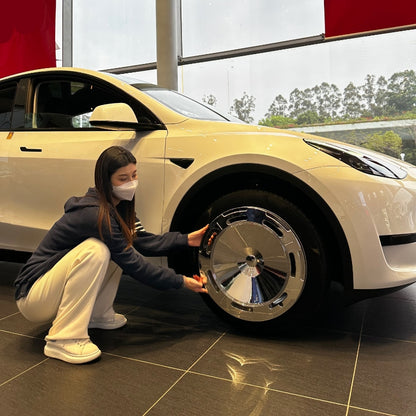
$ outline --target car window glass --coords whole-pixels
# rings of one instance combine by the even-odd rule
[[[202,104],[176,92],[156,87],[144,87],[142,88],[138,85],[133,85],[137,88],[148,94],[163,104],[177,112],[187,117],[204,120],[221,121],[227,120],[227,117],[221,115],[217,112]]]
[[[73,129],[82,128],[92,128],[93,126],[89,123],[89,119],[94,108],[99,105],[124,101],[122,98],[111,90],[87,82],[63,80],[54,80],[52,81],[45,81],[38,84],[35,91],[35,95],[34,114],[32,122],[34,128],[48,129],[49,128]]]
[[[18,130],[25,129],[28,123],[27,119],[27,115],[25,109],[27,102],[27,94],[30,83],[30,78],[22,78],[18,83],[14,102],[12,118],[12,124],[11,126],[12,130]]]
[[[16,84],[11,84],[0,89],[0,130],[10,130],[11,126],[12,112],[14,101],[15,94],[16,90]]]

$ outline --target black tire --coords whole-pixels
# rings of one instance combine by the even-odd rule
[[[198,256],[200,273],[206,275],[208,280],[207,285],[209,296],[204,296],[205,302],[218,314],[235,324],[245,322],[259,326],[261,322],[286,322],[288,318],[301,318],[308,316],[320,306],[328,284],[327,269],[327,252],[323,239],[311,220],[306,215],[307,207],[301,208],[286,199],[269,192],[253,190],[235,191],[222,197],[210,205],[200,218],[199,224],[209,223],[209,228],[203,239]]]

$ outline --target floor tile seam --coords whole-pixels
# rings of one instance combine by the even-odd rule
[[[127,360],[149,365],[177,371],[184,373],[188,370],[181,368],[175,367],[163,364],[145,360],[129,357],[117,354],[102,351],[102,355],[106,355],[110,356]]]
[[[320,398],[292,392],[271,387],[266,387],[256,384],[245,382],[237,382],[227,378],[222,377],[191,370],[187,372],[190,374],[210,378],[238,385],[243,386],[251,387],[267,391],[271,391],[282,394],[296,397],[308,399],[312,400],[344,407],[346,408],[347,404]]]
[[[370,334],[363,332],[363,337],[368,338],[374,338],[382,340],[398,342],[403,343],[416,344],[416,340],[408,340],[399,338],[387,337],[375,335]]]
[[[190,365],[186,371],[188,372],[189,371],[207,354],[222,338],[227,334],[227,332],[223,332],[205,351]]]
[[[344,407],[347,408],[347,404],[315,397],[287,391],[270,387],[265,387],[250,383],[242,382],[232,382],[234,381],[223,377],[215,376],[191,370],[187,373],[190,374],[197,375],[202,377],[206,377],[237,384],[265,390],[279,393],[292,396],[303,398],[312,400]],[[368,412],[375,413],[387,416],[396,416],[398,415],[383,412],[383,411],[350,405],[349,408],[355,408],[353,409],[363,410]]]
[[[29,335],[16,332],[6,330],[2,329],[0,329],[0,333],[1,332],[5,333],[22,337],[30,338],[31,339],[35,339],[44,340],[44,338],[37,337]]]
[[[144,412],[142,416],[146,416],[164,397],[182,380],[185,376],[185,373],[182,373],[175,382],[171,384],[171,385],[153,404]]]
[[[181,372],[185,373],[191,369],[208,351],[210,349],[220,340],[225,333],[224,333],[197,359],[195,361],[188,369],[180,368],[167,365],[150,361],[146,360],[143,360],[126,356],[125,356],[118,354],[111,353],[103,351],[102,352],[103,355],[107,355],[115,357],[132,361],[150,365],[156,366]]]
[[[349,408],[351,409],[362,410],[368,412],[374,413],[378,415],[391,416],[398,416],[397,414],[393,414],[384,412],[379,410],[363,408],[358,406],[350,405]]]
[[[0,384],[0,388],[18,378],[30,371],[39,366],[45,362],[49,360],[49,358],[46,358],[44,359],[38,363],[30,367],[16,375]]]
[[[349,392],[346,410],[346,416],[348,416],[351,400],[353,389],[358,362],[359,354],[361,346],[362,337],[365,319],[367,311],[368,310],[365,310],[362,317],[361,324],[360,332],[359,336],[354,365]]]
[[[364,328],[361,330],[357,331],[350,331],[346,330],[320,327],[315,328],[321,331],[327,331],[331,333],[335,333],[347,335],[360,335],[362,330],[362,335],[362,336],[383,339],[391,341],[395,341],[411,343],[416,343],[416,341],[399,338],[398,338],[376,335],[366,332]]]
[[[182,373],[178,378],[155,402],[144,412],[142,416],[146,416],[170,391],[174,388],[185,375],[187,373]]]
[[[250,383],[238,382],[234,382],[229,379],[204,373],[188,369],[188,370],[149,361],[123,356],[116,354],[104,352],[101,354],[111,356],[136,362],[140,363],[159,367],[180,372],[182,373],[180,376],[169,388],[157,401],[158,403],[162,397],[165,396],[168,391],[182,379],[185,375],[190,374],[219,380],[224,381],[231,383],[272,391],[284,394],[289,395],[300,397],[317,401],[324,402],[337,405],[346,407],[346,404],[314,397],[291,392],[258,385]],[[153,404],[143,415],[143,416],[157,403]]]
[[[149,411],[157,405],[169,392],[170,391],[178,384],[180,380],[188,374],[191,368],[199,362],[202,357],[206,355],[220,340],[224,337],[226,333],[224,332],[200,355],[183,374],[181,374],[179,378],[157,399],[146,411],[143,415],[143,416],[147,415]]]
[[[187,374],[189,374],[216,379],[230,383],[233,383],[232,380],[199,372],[192,370],[186,370],[165,365],[131,358],[109,353],[102,353],[104,354],[143,363],[153,365],[178,371],[183,373],[158,400],[158,403],[163,396],[164,396]],[[315,397],[273,388],[256,385],[256,384],[240,382],[234,382],[235,384],[256,388],[268,391],[272,391],[283,394],[312,400],[336,405],[346,407],[346,404],[328,400],[322,399]],[[49,360],[49,358],[45,358],[45,359],[6,381],[0,384],[1,387],[40,365]],[[398,416],[393,414],[387,413],[380,411],[351,405],[350,408],[381,414],[387,416]],[[149,408],[142,416],[146,415],[151,408]]]
[[[10,318],[16,315],[20,314],[20,312],[15,312],[15,313],[8,315],[4,317],[0,318],[0,321]]]

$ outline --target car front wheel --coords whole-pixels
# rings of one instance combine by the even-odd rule
[[[200,273],[206,276],[209,296],[205,297],[209,306],[222,315],[236,321],[262,322],[294,316],[306,316],[318,307],[327,285],[326,266],[326,255],[323,241],[313,223],[302,209],[286,199],[268,192],[252,190],[232,192],[219,199],[210,205],[200,220],[208,218],[209,228],[205,235],[199,251],[199,261]]]

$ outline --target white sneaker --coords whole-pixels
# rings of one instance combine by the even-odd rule
[[[96,318],[92,318],[89,323],[88,328],[94,328],[110,330],[117,329],[123,327],[127,322],[127,320],[125,316],[121,314],[116,313],[110,318],[104,319]]]
[[[49,357],[59,359],[74,364],[82,364],[93,360],[97,358],[101,355],[101,351],[95,344],[91,342],[89,338],[84,339],[73,339],[65,340],[47,341],[44,350],[44,354]]]

